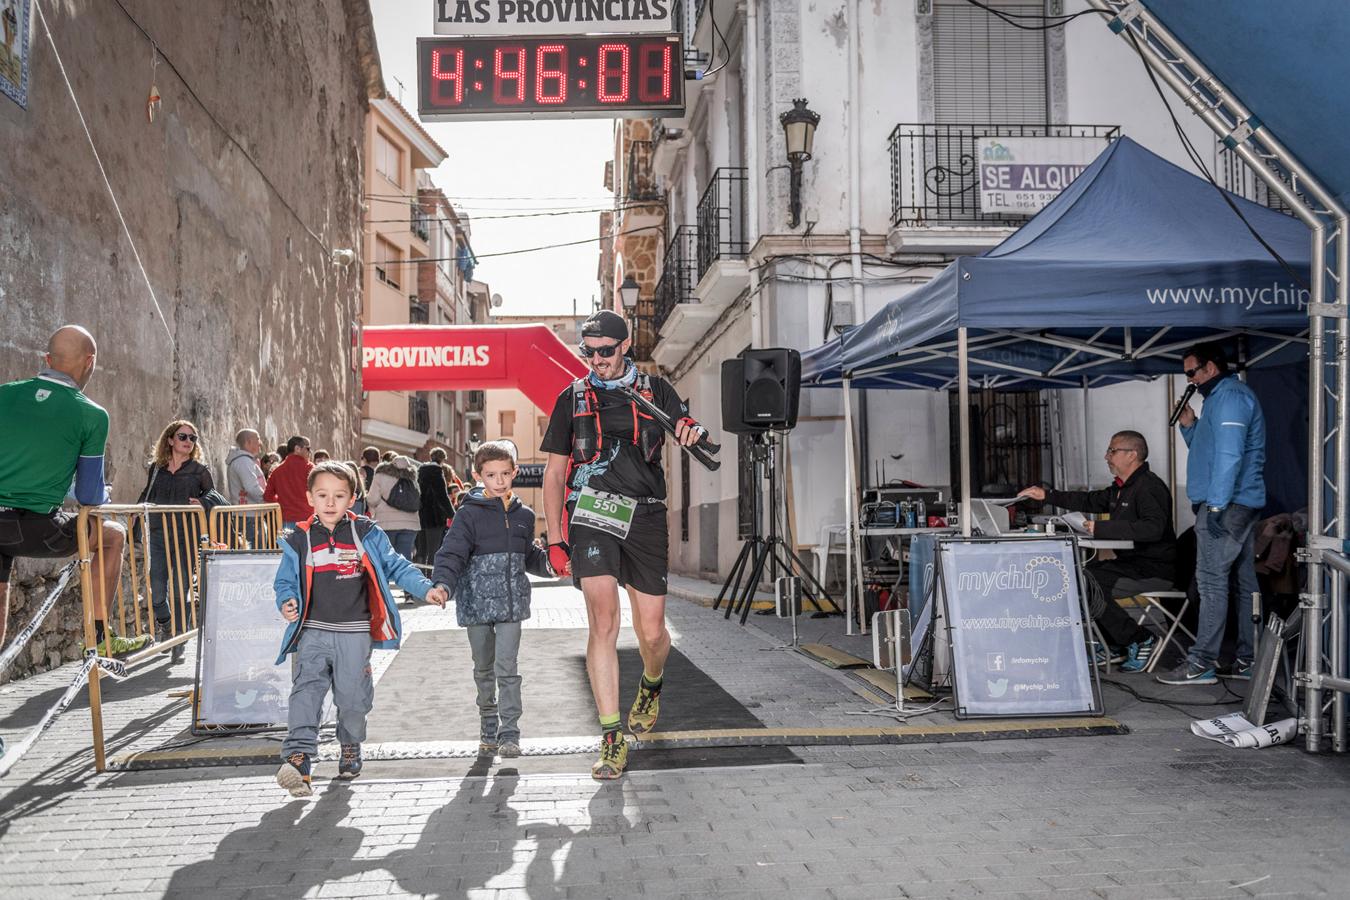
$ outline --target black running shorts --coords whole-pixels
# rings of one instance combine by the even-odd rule
[[[627,538],[623,539],[583,525],[569,525],[569,540],[574,581],[579,587],[581,578],[605,575],[615,576],[621,586],[629,586],[642,593],[664,597],[667,591],[668,545],[667,511],[664,504],[650,503],[637,506]]]
[[[78,512],[60,509],[50,514],[18,509],[0,510],[0,584],[8,584],[14,557],[59,558],[74,555],[78,549]]]

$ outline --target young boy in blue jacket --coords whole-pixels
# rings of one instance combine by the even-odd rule
[[[362,769],[361,746],[373,700],[373,682],[370,664],[371,648],[396,649],[401,632],[398,610],[387,586],[390,578],[409,594],[443,605],[446,596],[393,548],[386,534],[371,520],[349,512],[357,494],[357,472],[339,462],[321,462],[308,473],[307,497],[315,512],[282,541],[282,560],[274,581],[277,606],[288,623],[277,665],[294,652],[293,683],[289,701],[288,732],[281,751],[283,762],[275,780],[296,798],[311,795],[311,772],[324,700],[331,689],[338,715],[337,732],[341,748],[338,778],[356,778]]]
[[[527,573],[554,578],[545,550],[532,541],[536,515],[511,490],[516,471],[515,453],[508,441],[494,441],[481,445],[474,457],[474,470],[483,487],[474,489],[457,513],[434,559],[433,583],[456,601],[457,624],[466,629],[473,657],[481,724],[479,753],[499,753],[504,758],[520,756],[521,678],[516,667],[523,621],[530,617],[530,584]]]

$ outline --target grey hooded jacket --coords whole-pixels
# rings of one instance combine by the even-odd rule
[[[228,454],[226,467],[227,475],[225,497],[228,504],[259,504],[264,503],[265,480],[256,458],[243,449],[235,448]]]

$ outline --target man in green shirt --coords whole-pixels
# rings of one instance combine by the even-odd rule
[[[96,344],[89,332],[80,326],[66,325],[50,337],[44,367],[35,378],[0,385],[0,433],[6,434],[6,451],[0,455],[0,648],[3,644],[8,613],[8,582],[15,557],[61,558],[78,552],[78,512],[60,508],[69,493],[83,506],[107,503],[108,494],[104,479],[104,454],[109,426],[108,412],[81,393],[96,368]],[[103,608],[94,610],[97,649],[101,656],[125,655],[146,645],[150,636],[128,639],[112,634],[107,613],[119,581],[126,532],[119,523],[90,519],[94,570],[101,579]]]

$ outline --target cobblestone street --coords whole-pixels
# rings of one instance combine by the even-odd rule
[[[450,897],[788,896],[841,898],[970,896],[1209,897],[1346,895],[1343,861],[1350,850],[1350,760],[1283,747],[1260,751],[1229,750],[1190,735],[1183,712],[1138,701],[1108,684],[1105,711],[1131,727],[1119,736],[887,746],[807,746],[793,748],[798,763],[740,767],[737,748],[721,748],[658,770],[635,769],[619,784],[597,784],[586,775],[590,756],[539,756],[487,766],[465,759],[376,760],[354,784],[328,781],[331,763],[321,764],[312,800],[290,800],[272,782],[272,765],[92,774],[87,707],[70,710],[7,780],[0,798],[0,890],[7,897],[123,894],[184,897],[329,897],[404,894]],[[790,653],[759,653],[777,641],[753,623],[744,630],[710,609],[673,599],[668,611],[678,648],[770,725],[856,726],[869,703],[851,678]],[[150,669],[108,690],[110,756],[134,747],[160,746],[185,725],[186,706],[165,691],[190,685],[191,653],[184,664]],[[66,668],[0,689],[0,732],[11,740],[33,722],[71,670]],[[540,589],[540,624],[575,627],[580,602],[569,587]],[[406,615],[412,629],[447,627],[425,606]],[[838,631],[839,619],[803,620],[803,630]],[[1183,699],[1200,704],[1215,696],[1196,688]]]

